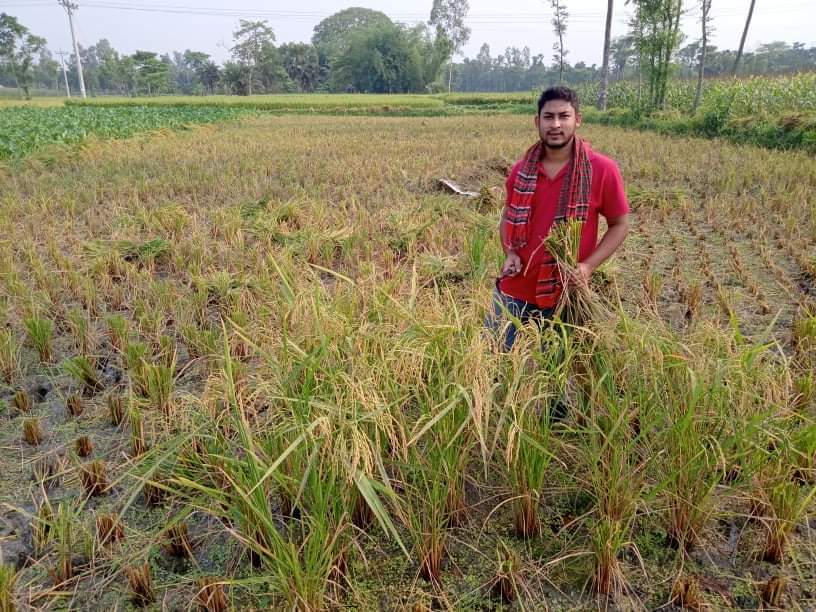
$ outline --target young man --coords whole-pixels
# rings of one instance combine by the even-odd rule
[[[594,270],[618,249],[627,234],[629,209],[620,172],[615,161],[592,150],[575,132],[581,123],[577,93],[565,86],[546,89],[540,96],[535,121],[539,139],[514,166],[506,181],[507,199],[500,226],[500,236],[506,257],[494,293],[494,312],[488,323],[495,330],[506,329],[503,341],[504,349],[509,350],[515,342],[517,328],[504,322],[504,309],[522,322],[544,320],[551,317],[561,292],[561,280],[553,258],[542,243],[553,225],[572,218],[584,221],[579,251],[578,282],[588,282]],[[598,214],[606,219],[608,230],[598,243]]]

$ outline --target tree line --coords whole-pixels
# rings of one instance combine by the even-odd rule
[[[638,80],[646,107],[659,108],[665,103],[666,82],[672,77],[698,78],[698,97],[705,78],[730,75],[767,74],[816,69],[816,48],[799,43],[773,42],[742,53],[753,9],[749,11],[738,50],[721,50],[708,43],[712,28],[710,13],[713,0],[693,0],[700,13],[700,38],[685,41],[679,26],[684,0],[626,0],[633,14],[626,35],[610,38],[614,0],[608,0],[602,66],[568,62],[568,0],[552,0],[553,56],[533,55],[529,47],[509,47],[494,57],[488,44],[482,45],[476,57],[454,62],[471,36],[465,23],[469,7],[467,0],[434,0],[428,21],[411,27],[391,20],[384,12],[350,7],[322,20],[315,26],[310,42],[277,43],[273,28],[265,21],[241,21],[234,32],[230,59],[219,66],[207,52],[188,50],[163,54],[141,50],[131,54],[119,53],[105,38],[79,51],[89,95],[236,94],[295,92],[359,92],[392,93],[456,91],[525,91],[556,83],[601,82],[598,106],[605,106],[606,83],[610,80]],[[42,39],[10,15],[0,14],[0,84],[29,92],[30,88],[64,90],[62,68]],[[78,89],[75,57],[66,58],[68,87]]]

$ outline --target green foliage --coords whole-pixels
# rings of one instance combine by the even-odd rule
[[[433,46],[429,48],[428,41],[423,39],[416,30],[409,30],[399,25],[382,25],[377,27],[368,27],[358,30],[351,36],[347,47],[338,57],[334,65],[334,72],[332,76],[333,88],[339,90],[351,86],[355,91],[378,93],[396,93],[421,92],[436,75],[426,75],[422,52],[433,52]]]
[[[19,159],[32,152],[54,144],[76,144],[90,137],[103,138],[122,138],[131,136],[135,133],[166,128],[183,129],[193,124],[208,123],[233,119],[244,111],[224,106],[197,107],[188,105],[173,108],[138,106],[127,108],[111,108],[75,106],[60,108],[12,107],[0,109],[0,121],[3,125],[0,135],[0,159]]]
[[[25,98],[30,100],[30,89],[33,79],[34,56],[45,48],[46,39],[34,35],[14,17],[5,13],[0,13],[0,62],[7,65],[18,86],[23,92]]]
[[[371,27],[390,26],[394,25],[389,17],[380,11],[357,7],[352,7],[340,11],[320,21],[314,28],[314,33],[311,40],[313,45],[317,48],[322,62],[330,64],[337,57],[344,52],[347,47],[350,36],[360,28]]]

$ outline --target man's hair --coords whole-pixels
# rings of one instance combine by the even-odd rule
[[[540,96],[538,102],[538,114],[540,115],[543,108],[546,103],[552,100],[562,100],[570,103],[573,107],[576,114],[579,112],[579,100],[577,92],[570,88],[563,86],[554,86],[543,91]]]

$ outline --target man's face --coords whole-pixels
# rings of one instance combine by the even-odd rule
[[[542,141],[548,148],[562,148],[570,142],[581,122],[581,117],[575,110],[571,103],[564,100],[549,100],[542,108],[540,114],[536,116],[535,123]]]

